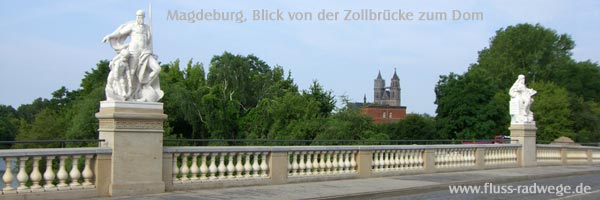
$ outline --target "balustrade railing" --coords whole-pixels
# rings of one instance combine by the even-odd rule
[[[567,148],[566,157],[567,163],[573,163],[571,164],[582,163],[587,163],[588,161],[587,151],[586,149],[572,148]]]
[[[165,153],[172,153],[172,179],[174,184],[190,183],[195,182],[213,182],[228,181],[250,179],[263,179],[269,177],[269,169],[268,160],[270,153],[270,149],[258,147],[247,148],[243,147],[165,147]]]
[[[357,174],[356,167],[357,166],[356,159],[356,154],[358,151],[358,147],[312,147],[308,146],[307,148],[292,148],[288,153],[289,157],[288,170],[288,176],[292,178],[306,176],[331,176],[349,174]]]
[[[553,165],[576,164],[591,164],[600,163],[600,147],[580,146],[553,145],[552,145],[537,144],[537,160],[538,164],[543,165]]]
[[[518,155],[517,157],[518,151],[518,147],[514,146],[497,146],[499,147],[495,147],[487,148],[485,150],[485,165],[488,166],[511,166],[516,167],[518,163],[517,164]]]
[[[435,164],[436,168],[441,168],[439,169],[448,168],[458,168],[471,166],[475,166],[475,154],[476,148],[467,148],[463,147],[461,148],[442,148],[436,149],[435,154]]]
[[[538,145],[537,150],[537,161],[539,165],[560,165],[562,162],[561,148],[555,148]]]
[[[0,158],[4,160],[5,165],[4,169],[0,169],[0,171],[4,171],[2,178],[3,185],[2,190],[2,194],[42,192],[89,189],[95,188],[92,162],[97,154],[111,154],[111,148],[67,148],[65,149],[36,149],[4,150],[0,151]],[[17,181],[17,187],[13,187],[14,181]]]
[[[424,149],[387,149],[385,150],[377,150],[373,151],[371,164],[372,166],[372,171],[376,173],[378,172],[397,171],[413,171],[420,170],[424,169]]]

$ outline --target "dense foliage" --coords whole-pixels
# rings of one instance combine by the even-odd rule
[[[571,51],[575,45],[574,41],[566,34],[558,34],[553,30],[538,25],[524,24],[519,24],[498,30],[490,42],[490,46],[480,51],[477,63],[472,64],[467,72],[461,75],[452,73],[448,75],[441,76],[435,90],[436,94],[437,114],[436,119],[438,130],[441,134],[451,138],[488,138],[494,135],[507,135],[510,118],[508,112],[508,90],[519,74],[526,76],[528,86],[538,91],[532,107],[538,128],[538,140],[551,141],[561,136],[573,137],[577,142],[596,142],[600,140],[600,119],[598,103],[600,99],[600,69],[597,63],[589,61],[577,62],[571,56]]]

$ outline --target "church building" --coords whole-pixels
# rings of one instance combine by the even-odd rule
[[[395,70],[391,79],[391,83],[389,87],[386,87],[385,81],[382,77],[380,71],[377,76],[377,77],[374,81],[374,99],[373,103],[366,104],[366,95],[364,104],[361,109],[363,113],[369,116],[373,119],[375,123],[387,123],[396,122],[406,117],[406,107],[401,105],[401,95],[400,80]]]

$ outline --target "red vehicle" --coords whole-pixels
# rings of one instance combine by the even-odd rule
[[[495,135],[493,140],[481,140],[465,141],[461,141],[461,144],[509,144],[510,142],[510,136],[499,135]]]

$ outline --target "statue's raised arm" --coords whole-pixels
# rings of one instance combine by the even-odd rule
[[[509,111],[511,118],[511,123],[515,124],[530,123],[535,123],[533,116],[533,113],[530,109],[533,102],[532,96],[538,93],[534,90],[526,87],[525,82],[525,75],[519,75],[518,78],[509,90],[509,94],[511,98],[509,104]]]
[[[136,20],[127,22],[121,25],[114,31],[103,38],[102,42],[108,42],[117,53],[111,62],[111,72],[107,81],[105,92],[108,101],[131,101],[156,102],[161,99],[164,94],[160,88],[159,79],[158,77],[161,69],[152,50],[151,31],[150,27],[144,23],[145,12],[139,9],[136,13]],[[125,43],[127,38],[129,38],[130,43]],[[129,80],[119,80],[124,78]]]

